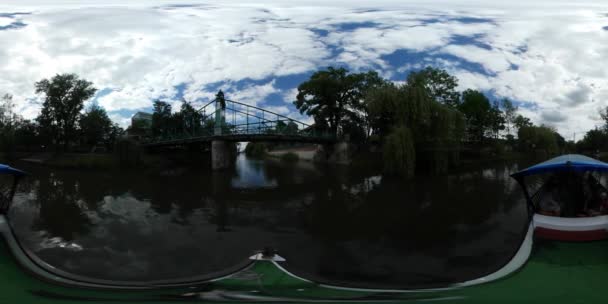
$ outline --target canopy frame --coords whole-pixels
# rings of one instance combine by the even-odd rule
[[[512,174],[511,175],[520,185],[522,188],[527,201],[529,217],[532,217],[536,211],[536,207],[533,202],[527,186],[525,182],[525,177],[544,173],[557,172],[608,172],[608,163],[579,154],[565,154],[537,164]]]

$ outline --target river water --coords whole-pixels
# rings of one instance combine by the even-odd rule
[[[289,164],[274,160],[253,160],[240,155],[233,170],[213,174],[204,168],[176,168],[159,172],[118,171],[88,172],[50,169],[42,167],[25,167],[31,174],[22,184],[8,216],[22,245],[46,262],[62,270],[99,279],[122,280],[147,280],[181,278],[196,275],[222,272],[244,261],[257,250],[270,246],[288,261],[282,264],[291,272],[309,279],[347,286],[384,288],[422,287],[439,286],[480,276],[498,269],[508,261],[521,243],[526,223],[526,211],[523,193],[509,175],[519,169],[516,163],[498,163],[439,177],[419,177],[412,181],[393,180],[365,167],[327,167],[305,162]]]

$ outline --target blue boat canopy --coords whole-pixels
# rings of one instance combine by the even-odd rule
[[[584,171],[608,171],[608,163],[603,162],[583,155],[575,154],[567,154],[547,160],[541,163],[534,165],[511,175],[514,178],[518,179],[530,175],[548,172],[565,170]]]
[[[10,174],[18,176],[26,175],[24,174],[26,173],[22,171],[11,167],[6,165],[0,164],[0,174]]]

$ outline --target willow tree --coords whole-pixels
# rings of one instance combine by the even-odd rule
[[[403,125],[402,125],[395,128],[386,138],[383,149],[383,157],[385,168],[385,173],[405,177],[411,177],[414,175],[416,166],[416,155],[414,139],[410,129]]]
[[[374,132],[384,139],[383,153],[384,157],[385,172],[411,178],[417,165],[427,168],[433,173],[441,173],[447,171],[450,160],[457,160],[460,140],[464,133],[464,117],[456,110],[435,100],[431,95],[427,88],[416,83],[408,83],[401,86],[388,85],[374,90],[367,95],[367,103]]]

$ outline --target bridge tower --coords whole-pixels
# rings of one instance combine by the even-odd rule
[[[211,156],[212,170],[219,170],[228,168],[231,163],[231,155],[230,150],[226,141],[219,139],[221,136],[224,129],[225,119],[226,100],[225,99],[224,94],[221,90],[216,94],[215,105],[215,115],[214,134],[214,138],[211,143]]]

